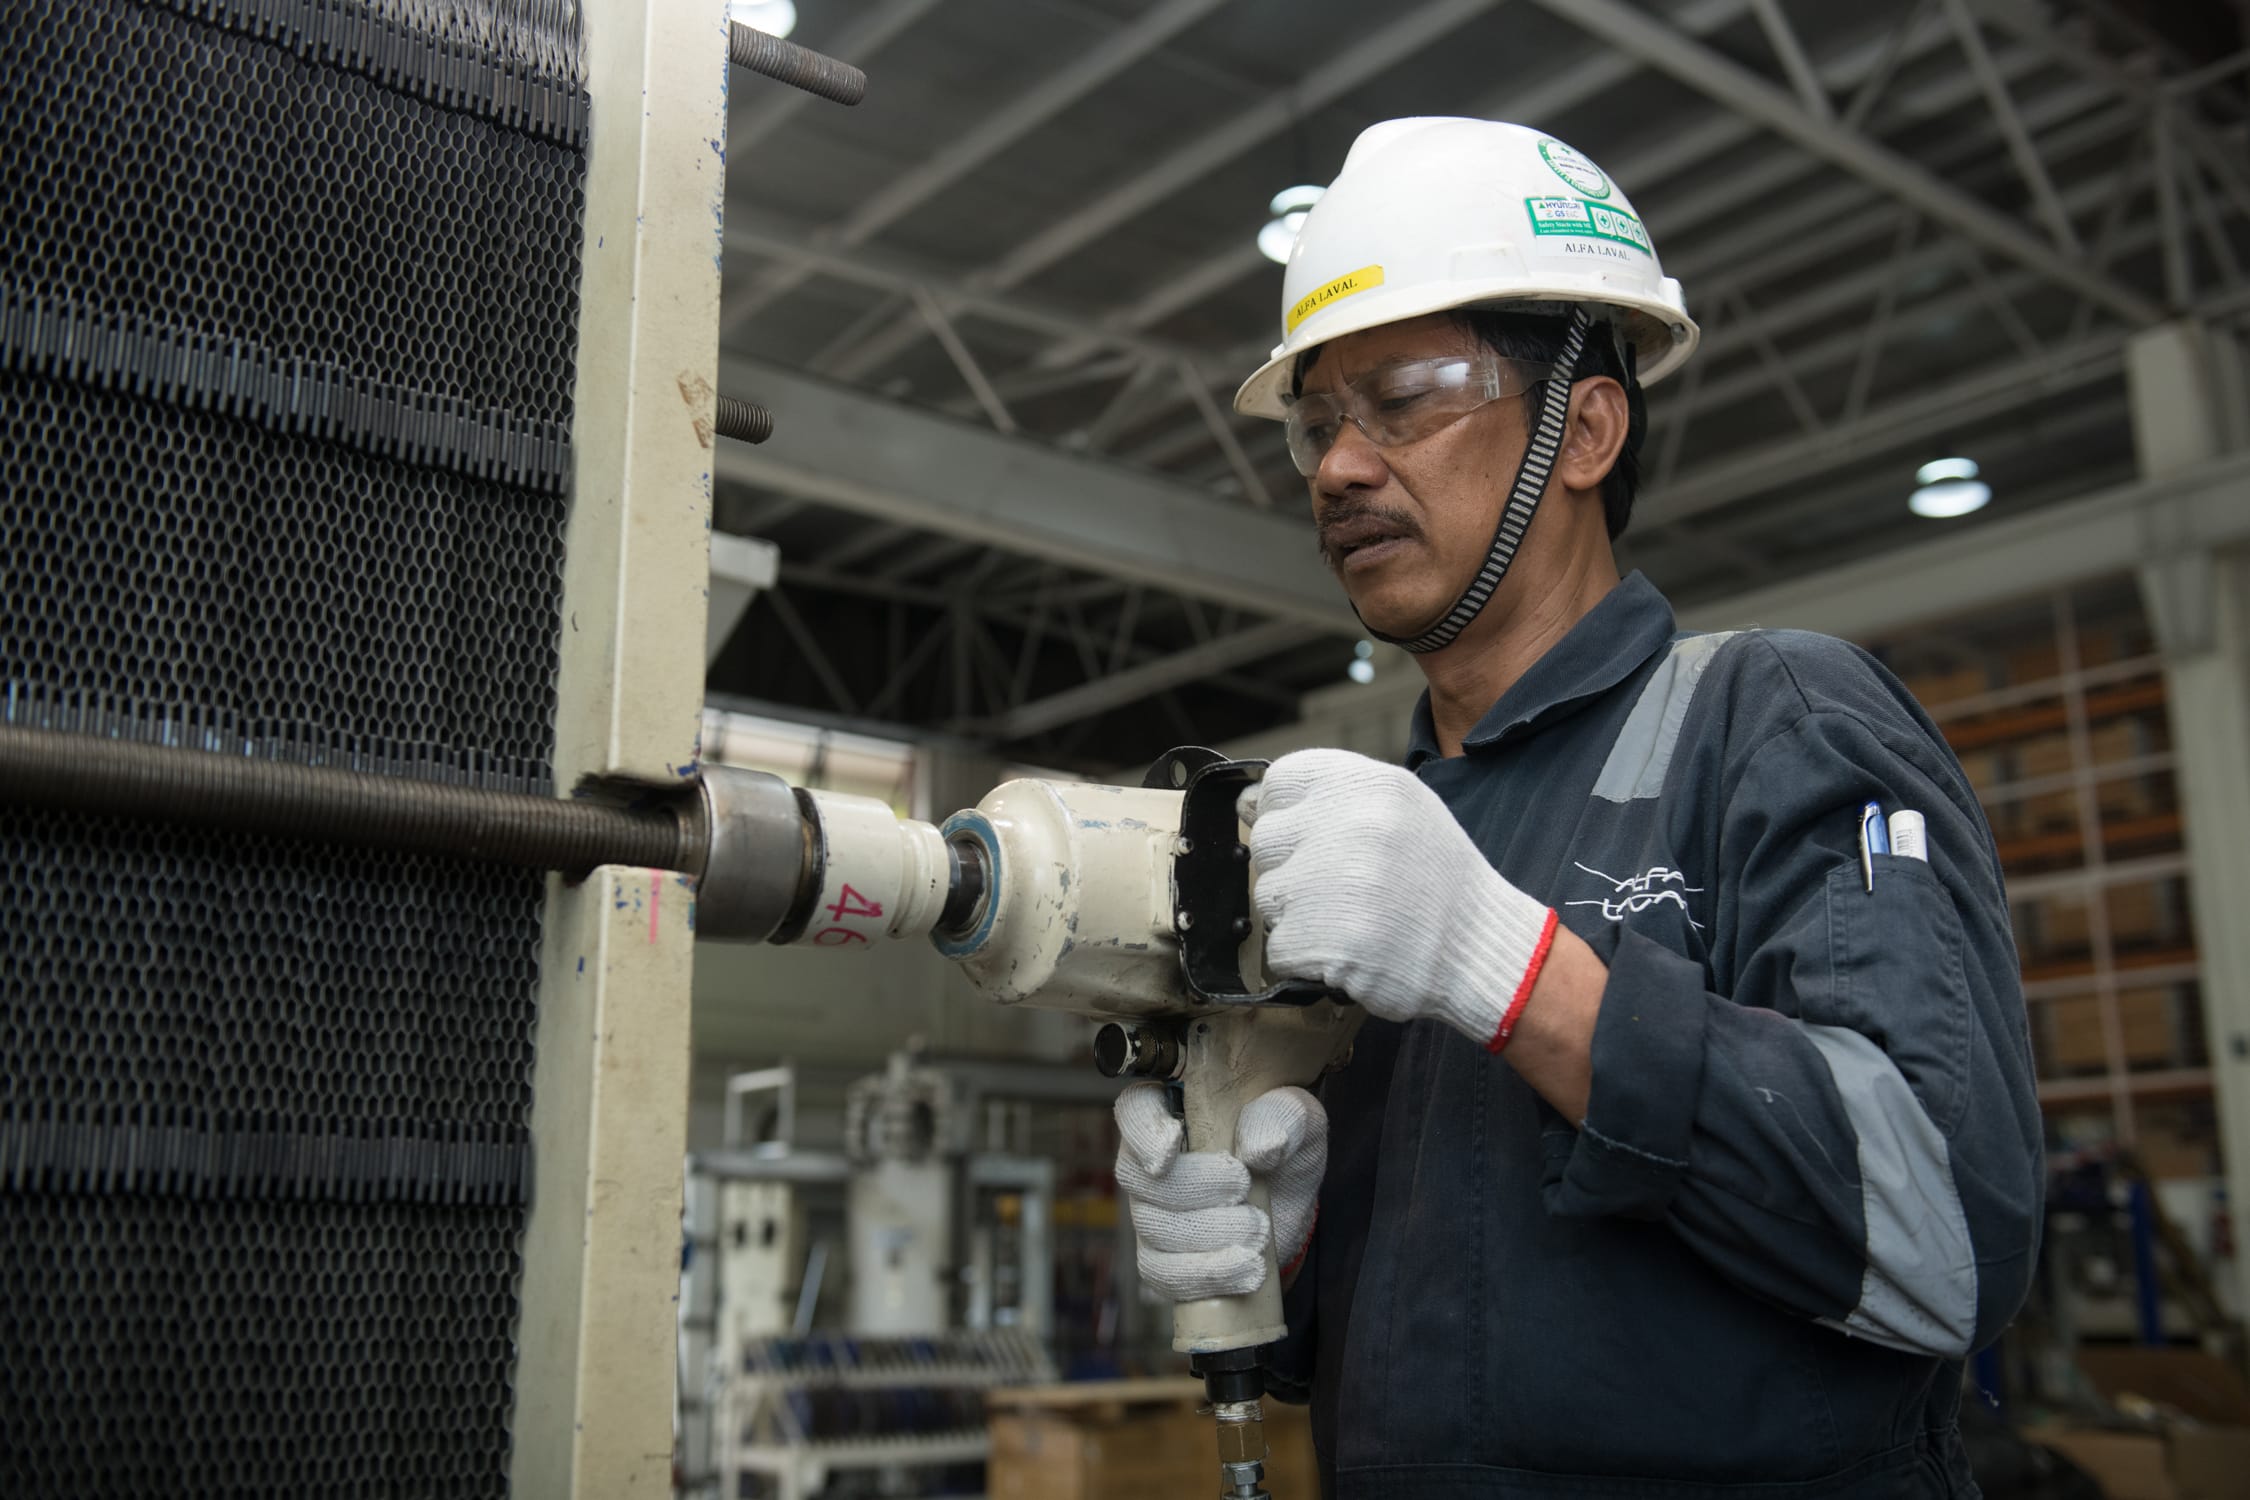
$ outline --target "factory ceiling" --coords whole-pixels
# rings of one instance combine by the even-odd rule
[[[2190,310],[2242,332],[2250,310],[2250,79],[2241,6],[2007,0],[1400,0],[799,0],[798,41],[866,68],[867,102],[848,111],[738,72],[731,107],[723,344],[728,392],[772,407],[779,431],[765,446],[721,445],[717,526],[779,544],[782,572],[713,663],[709,685],[720,700],[962,737],[1047,765],[1117,766],[1184,739],[1215,740],[1291,718],[1298,694],[1342,680],[1356,630],[1315,557],[1303,492],[1273,426],[1230,415],[1231,390],[1274,339],[1281,272],[1255,245],[1279,189],[1329,179],[1362,126],[1395,114],[1471,114],[1536,124],[1592,155],[1629,193],[1705,330],[1698,359],[1652,395],[1644,490],[1624,554],[1683,602],[1714,599],[2068,499],[2133,473],[2122,351],[2133,332]],[[1948,453],[1973,456],[1996,495],[1983,517],[1932,523],[1906,511],[1916,467]]]

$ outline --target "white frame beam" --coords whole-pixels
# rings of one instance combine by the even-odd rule
[[[725,200],[725,169],[710,145],[724,130],[728,62],[724,8],[665,0],[615,0],[586,8],[584,40],[592,121],[587,163],[563,607],[555,717],[555,785],[566,796],[588,777],[673,786],[696,764],[705,662],[687,643],[706,640],[711,478],[720,279],[711,237]],[[683,1150],[686,1145],[693,881],[670,872],[603,867],[577,883],[546,879],[532,1109],[533,1183],[522,1243],[509,1487],[519,1500],[659,1500],[670,1495]],[[747,560],[723,548],[721,566]]]

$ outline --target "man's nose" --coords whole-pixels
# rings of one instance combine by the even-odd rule
[[[1389,479],[1389,470],[1380,450],[1354,420],[1340,422],[1337,436],[1318,466],[1314,479],[1315,488],[1323,493],[1340,494],[1354,488],[1381,488]]]

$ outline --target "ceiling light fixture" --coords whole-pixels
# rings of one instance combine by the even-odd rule
[[[1372,682],[1376,674],[1372,659],[1373,647],[1371,642],[1363,639],[1355,643],[1353,650],[1354,658],[1347,667],[1347,675],[1353,682],[1364,685]]]
[[[1286,264],[1299,232],[1309,210],[1325,192],[1325,187],[1306,184],[1286,188],[1274,196],[1269,205],[1269,211],[1273,216],[1258,233],[1257,247],[1265,257],[1277,263]]]
[[[1909,497],[1909,508],[1915,515],[1935,519],[1952,519],[1971,514],[1988,504],[1992,495],[1991,487],[1979,478],[1980,468],[1974,460],[1963,457],[1948,457],[1926,463],[1917,470],[1917,487]]]
[[[796,6],[792,0],[729,0],[728,17],[731,21],[751,27],[777,38],[786,38],[793,31],[797,18]]]

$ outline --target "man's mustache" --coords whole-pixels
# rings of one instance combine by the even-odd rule
[[[1337,536],[1341,533],[1375,524],[1388,534],[1415,540],[1422,540],[1423,532],[1417,517],[1402,509],[1362,500],[1341,500],[1328,505],[1318,515],[1316,526],[1318,546],[1325,561],[1333,568],[1341,563],[1343,552]]]

